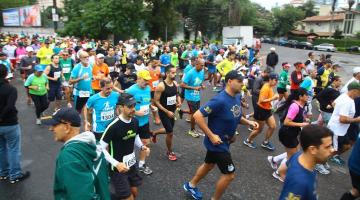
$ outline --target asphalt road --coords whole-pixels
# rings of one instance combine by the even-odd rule
[[[20,80],[16,79],[12,82],[18,89],[19,96],[17,104],[22,132],[22,162],[24,170],[32,171],[31,177],[25,181],[14,185],[4,182],[0,182],[0,200],[14,199],[19,200],[46,200],[53,199],[52,192],[55,161],[61,144],[54,141],[52,133],[48,131],[47,127],[35,125],[35,116],[34,107],[26,105],[25,91]],[[203,138],[194,139],[186,134],[189,124],[183,120],[178,120],[175,125],[174,150],[178,156],[178,160],[174,162],[169,161],[165,155],[166,150],[164,137],[160,136],[157,144],[152,145],[151,157],[147,162],[154,172],[151,176],[144,177],[143,184],[139,189],[139,200],[175,200],[192,199],[183,191],[182,184],[190,179],[194,174],[198,166],[202,163],[205,156],[205,149],[202,144]],[[277,199],[283,185],[272,177],[272,170],[266,160],[267,155],[276,155],[283,152],[283,148],[279,142],[276,131],[271,139],[277,148],[275,152],[266,151],[260,147],[254,150],[244,146],[242,142],[249,133],[246,126],[239,126],[238,130],[240,134],[231,148],[232,155],[236,169],[236,178],[224,194],[223,199],[230,200],[249,200],[264,199],[268,200]],[[350,188],[350,180],[347,168],[341,168],[332,165],[331,175],[318,175],[318,192],[320,200],[334,200],[339,199],[342,193]],[[342,67],[340,74],[347,80],[351,77],[351,69],[360,63],[360,56],[340,53],[331,53],[334,61],[340,63]],[[309,51],[276,46],[280,59],[280,63],[286,61],[293,63],[297,61],[305,61]],[[204,199],[210,199],[214,189],[216,181],[220,174],[216,167],[198,186],[204,195]],[[215,94],[208,87],[203,94],[203,103]],[[268,52],[270,45],[264,44],[261,52],[265,56]],[[254,140],[259,144],[263,139],[263,133]],[[155,129],[159,126],[152,125],[150,129]],[[326,52],[316,52],[317,55]]]

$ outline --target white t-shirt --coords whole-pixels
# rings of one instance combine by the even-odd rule
[[[221,63],[219,62],[223,61],[223,56],[222,58],[221,54],[218,54],[215,59],[216,63]]]
[[[143,62],[141,65],[137,65],[135,62],[134,66],[136,71],[137,72],[141,70],[146,70],[147,69],[145,65],[144,64]]]
[[[349,97],[347,93],[344,93],[339,96],[335,101],[335,107],[331,117],[328,124],[328,128],[332,130],[336,136],[344,136],[349,128],[350,124],[345,124],[340,122],[340,115],[345,116],[352,118],[354,117],[356,111],[355,108],[355,103],[353,99]]]

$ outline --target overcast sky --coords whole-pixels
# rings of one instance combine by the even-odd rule
[[[290,2],[290,0],[249,0],[251,1],[259,4],[269,10],[276,5],[277,2],[279,6],[280,6],[284,4],[286,4]]]

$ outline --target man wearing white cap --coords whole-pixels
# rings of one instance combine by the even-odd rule
[[[270,48],[270,53],[267,55],[266,62],[267,67],[271,69],[273,72],[275,68],[275,67],[278,63],[279,60],[278,55],[275,51],[275,48],[273,47]]]
[[[24,83],[28,76],[34,72],[34,68],[35,66],[38,62],[38,60],[36,56],[34,56],[34,51],[32,47],[31,46],[27,46],[26,49],[27,55],[21,58],[20,63],[20,71],[22,79],[24,81]],[[28,88],[27,91],[27,103],[30,104],[31,104],[31,98],[28,92]]]
[[[340,92],[342,93],[346,93],[348,91],[347,87],[351,82],[356,81],[356,82],[360,82],[360,67],[357,67],[353,68],[353,76],[343,87]]]

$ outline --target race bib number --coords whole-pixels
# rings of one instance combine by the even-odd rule
[[[115,67],[111,66],[110,68],[109,66],[109,72],[114,72],[115,71]]]
[[[123,163],[129,168],[131,167],[136,163],[135,152],[132,153],[123,157]]]
[[[70,73],[70,68],[64,68],[63,67],[62,72],[66,74],[69,73]]]
[[[199,96],[200,94],[201,93],[197,90],[193,90],[193,96]]]
[[[176,95],[169,97],[167,97],[167,105],[170,106],[176,104]]]
[[[145,106],[141,106],[140,109],[141,110],[145,111],[144,112],[144,115],[148,115],[149,113],[149,105],[143,105]]]
[[[152,86],[155,88],[158,86],[159,82],[159,80],[152,82]]]
[[[54,72],[54,78],[59,78],[61,74],[61,72]]]
[[[90,92],[88,91],[84,91],[80,90],[79,93],[79,97],[90,97]]]
[[[108,111],[101,112],[101,121],[106,121],[110,120],[114,118],[114,111],[112,110]]]

